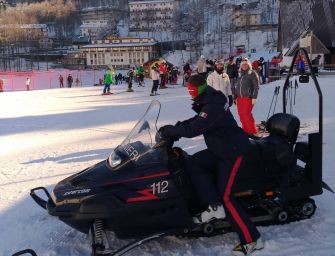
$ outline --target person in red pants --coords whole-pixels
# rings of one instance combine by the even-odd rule
[[[236,100],[238,113],[239,115],[243,130],[247,133],[249,137],[254,138],[258,137],[258,131],[255,120],[253,116],[252,111],[257,99],[259,87],[259,83],[260,85],[258,74],[252,68],[252,66],[249,60],[245,58],[242,61],[240,67],[240,75],[237,82],[236,87],[235,94]]]

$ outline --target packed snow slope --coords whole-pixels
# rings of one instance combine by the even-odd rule
[[[90,245],[88,237],[70,228],[55,218],[51,217],[30,198],[29,193],[30,189],[39,186],[44,186],[51,190],[57,182],[64,178],[106,158],[109,154],[123,139],[143,114],[153,98],[149,96],[152,81],[147,81],[145,88],[135,87],[135,93],[125,93],[126,85],[113,86],[112,90],[115,94],[101,97],[101,87],[88,87],[0,93],[0,255],[7,256],[18,250],[32,248],[40,255],[46,256],[67,255],[90,255]],[[310,219],[286,225],[263,227],[259,228],[266,243],[265,249],[256,253],[255,256],[313,256],[317,255],[335,256],[335,196],[326,191],[323,195],[315,197],[318,208],[316,214]],[[134,250],[128,255],[230,255],[232,247],[238,242],[236,234],[231,233],[210,238],[184,239],[169,237],[148,244]],[[335,78],[328,77],[319,79],[324,97],[324,113],[323,178],[331,187],[335,188],[334,156],[335,152]],[[159,120],[159,126],[188,118],[193,115],[190,98],[185,88],[180,86],[159,91],[160,95],[154,97],[163,104]],[[307,83],[298,88],[294,113],[299,116],[304,127],[302,132],[317,130],[317,97],[315,88]],[[275,86],[282,85],[284,81],[279,81],[261,86],[260,93],[255,109],[255,116],[258,122],[266,118]],[[204,148],[203,137],[198,137],[193,139],[182,139],[177,144],[185,149],[190,154]],[[116,247],[126,244],[111,235],[111,241]],[[277,110],[281,111],[281,94],[278,99]],[[236,107],[232,106],[232,111],[237,118]]]

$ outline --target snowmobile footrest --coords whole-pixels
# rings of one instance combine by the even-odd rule
[[[35,192],[35,191],[39,190],[43,190],[44,192],[48,198],[49,199],[50,199],[50,195],[46,188],[42,187],[39,187],[35,188],[30,191],[30,195],[36,203],[44,209],[47,209],[46,204],[47,206],[47,201],[38,196]]]
[[[30,249],[25,249],[27,250],[24,250],[17,252],[11,256],[17,256],[21,255],[30,254],[32,256],[37,256],[36,252]]]

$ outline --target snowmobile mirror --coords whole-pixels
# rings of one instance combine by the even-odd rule
[[[309,83],[309,76],[307,75],[300,75],[299,78],[299,82],[302,83]]]
[[[37,256],[36,252],[30,249],[25,249],[27,250],[24,250],[17,252],[11,256],[27,255],[36,256]]]

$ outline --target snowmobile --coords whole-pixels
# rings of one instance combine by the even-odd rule
[[[89,234],[92,240],[92,255],[121,255],[134,248],[150,241],[170,235],[188,237],[211,236],[231,231],[231,225],[225,220],[214,220],[208,223],[196,224],[192,221],[192,216],[202,211],[206,206],[200,204],[185,170],[185,163],[189,155],[182,149],[173,146],[174,142],[161,137],[157,130],[157,122],[160,111],[160,103],[154,100],[123,142],[115,148],[107,159],[96,164],[59,182],[51,194],[43,186],[32,189],[30,194],[34,201],[51,215],[57,217],[66,224],[81,232]],[[251,140],[253,150],[247,158],[247,170],[242,170],[237,179],[234,195],[247,211],[256,225],[283,224],[312,217],[316,210],[316,202],[310,197],[322,194],[324,189],[333,192],[329,186],[322,181],[322,94],[318,83],[313,72],[311,74],[317,90],[319,99],[319,132],[310,133],[306,142],[297,141],[300,125],[299,117],[286,113],[288,83],[297,54],[294,58],[283,88],[283,112],[274,114],[265,123],[269,135],[258,140]],[[111,230],[119,239],[136,239],[120,249],[112,248],[108,242],[108,234]],[[302,49],[310,66],[311,67],[306,51]]]

